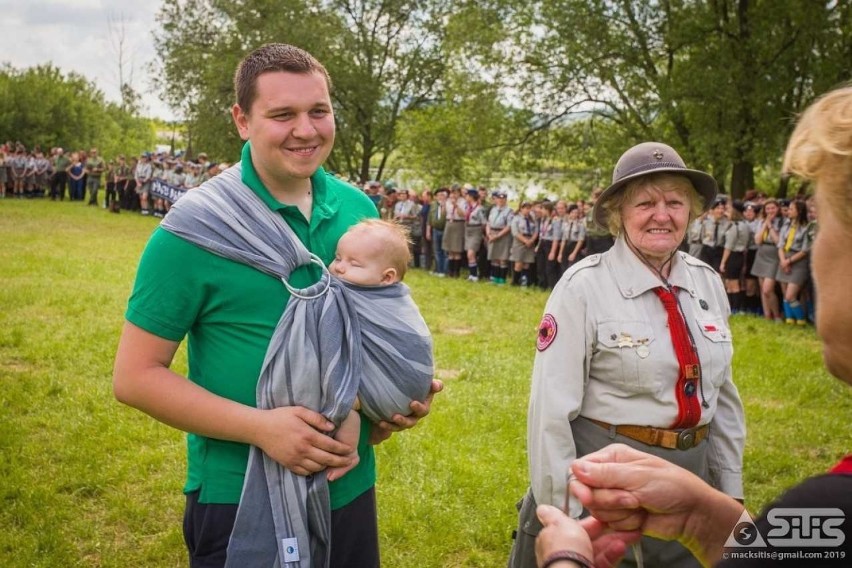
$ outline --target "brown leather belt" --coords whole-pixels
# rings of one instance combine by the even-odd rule
[[[627,425],[621,425],[615,426],[595,419],[585,418],[591,422],[603,428],[610,430],[614,429],[615,433],[649,445],[672,449],[687,450],[697,446],[707,437],[709,430],[709,425],[679,430],[671,430],[645,426]]]

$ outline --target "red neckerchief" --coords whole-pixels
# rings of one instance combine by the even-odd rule
[[[661,301],[667,312],[670,336],[679,365],[679,372],[675,387],[675,393],[678,406],[678,416],[671,428],[691,428],[696,426],[701,417],[701,408],[698,398],[700,375],[699,359],[690,339],[688,329],[679,309],[676,296],[677,288],[668,289],[658,286],[654,291]]]
[[[852,475],[852,454],[846,456],[837,464],[828,472],[834,474],[848,474]]]

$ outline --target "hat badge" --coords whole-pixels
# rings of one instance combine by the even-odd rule
[[[658,160],[662,160],[664,156],[661,150],[657,149],[655,149],[652,154],[654,158]]]

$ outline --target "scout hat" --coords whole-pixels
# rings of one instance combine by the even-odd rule
[[[613,171],[612,184],[601,193],[596,202],[593,212],[594,221],[601,227],[607,227],[607,213],[604,204],[611,199],[632,180],[652,173],[669,172],[685,176],[690,180],[697,191],[703,198],[703,209],[707,210],[713,202],[718,190],[715,178],[704,172],[686,168],[684,162],[674,149],[665,144],[657,142],[645,142],[634,146],[626,151],[619,159]]]

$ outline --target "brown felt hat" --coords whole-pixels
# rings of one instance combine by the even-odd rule
[[[593,213],[594,221],[603,228],[607,227],[606,211],[603,205],[625,187],[630,181],[649,174],[664,172],[669,172],[685,176],[690,180],[697,191],[703,198],[703,209],[707,210],[713,202],[718,192],[718,188],[715,179],[707,173],[697,170],[688,169],[679,155],[673,148],[665,144],[657,142],[644,142],[630,148],[620,157],[613,171],[612,184],[603,191],[596,201]]]

